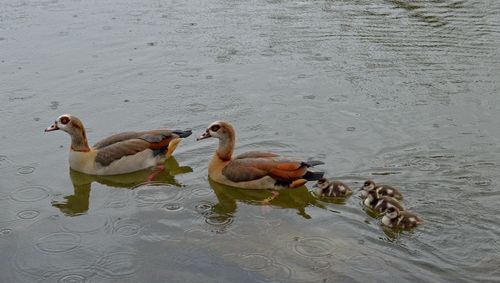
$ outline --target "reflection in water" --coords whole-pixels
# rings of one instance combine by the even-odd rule
[[[315,206],[320,208],[324,208],[304,185],[298,188],[288,189],[279,191],[279,195],[271,200],[268,204],[262,204],[263,200],[272,196],[272,191],[266,190],[253,190],[236,188],[217,183],[209,179],[209,183],[213,189],[218,201],[218,203],[212,206],[210,215],[204,214],[205,217],[213,219],[215,213],[219,221],[234,217],[234,214],[237,209],[237,201],[248,204],[259,205],[263,206],[268,205],[281,208],[297,209],[297,214],[307,219],[312,217],[306,213],[305,208],[309,206]]]
[[[70,176],[74,189],[74,193],[64,197],[65,201],[57,202],[53,202],[52,205],[60,209],[65,215],[72,216],[80,215],[86,212],[89,207],[89,198],[92,182],[97,182],[111,187],[120,188],[133,189],[139,185],[144,183],[155,168],[148,169],[126,174],[105,176],[99,176],[89,175],[70,169]],[[154,184],[167,184],[177,186],[182,186],[174,178],[175,175],[192,172],[192,168],[188,166],[180,166],[175,158],[171,157],[164,162],[165,169],[154,178]]]

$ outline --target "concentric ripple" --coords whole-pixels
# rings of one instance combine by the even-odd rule
[[[210,225],[217,226],[227,226],[231,224],[234,220],[233,221],[233,217],[226,215],[225,215],[214,214],[210,215],[205,218],[205,222]]]
[[[183,209],[183,205],[180,203],[167,203],[162,206],[163,209],[170,212],[179,211]]]
[[[23,167],[19,167],[17,171],[19,174],[24,175],[33,173],[35,171],[35,167],[29,166],[21,166]]]
[[[127,219],[119,222],[120,223],[115,224],[114,232],[121,236],[130,237],[139,234],[142,229],[143,228],[138,220],[128,219]]]
[[[13,163],[10,161],[6,155],[0,155],[0,168],[2,168],[7,167]]]
[[[386,265],[385,261],[368,255],[357,255],[347,260],[349,266],[356,271],[359,272],[367,273],[368,274],[372,272],[382,272],[386,269]]]
[[[334,246],[332,242],[325,238],[319,237],[310,237],[308,238],[303,238],[299,239],[294,243],[293,247],[294,251],[303,256],[308,257],[325,257],[331,255],[333,251]]]
[[[66,233],[58,232],[60,233],[55,233],[47,235],[41,238],[36,242],[35,247],[41,251],[51,253],[60,253],[69,251],[76,248],[80,245],[80,236],[72,233]]]
[[[257,281],[259,281],[259,280],[256,276],[260,273],[262,273],[266,275],[266,276],[270,276],[274,281],[271,282],[290,282],[293,272],[292,268],[284,264],[274,262],[272,265],[267,266],[265,269],[259,270],[259,272],[253,272],[248,275],[252,277]]]
[[[138,267],[136,258],[136,254],[129,252],[115,252],[106,255],[102,257],[97,261],[96,266],[97,273],[101,276],[107,278],[116,279],[129,277],[136,273]]]
[[[69,274],[59,279],[58,282],[63,283],[80,283],[89,282],[85,276],[84,275],[76,274]]]
[[[205,188],[195,188],[191,190],[191,194],[195,197],[203,197],[211,194],[212,192],[212,190]]]
[[[97,274],[93,270],[89,269],[73,269],[69,270],[65,270],[57,272],[51,272],[49,275],[45,276],[38,282],[43,283],[55,282],[62,283],[90,283],[94,281],[91,277]]]
[[[170,202],[178,202],[183,199],[184,195],[184,191],[176,187],[170,186],[142,186],[135,189],[134,192],[135,199],[139,202],[145,204],[152,204]]]
[[[213,205],[213,204],[207,201],[201,201],[195,206],[195,210],[199,213],[203,215],[206,215],[210,213],[212,209]]]
[[[432,159],[424,158],[416,158],[410,161],[410,163],[411,165],[416,167],[417,168],[422,171],[434,171],[439,169],[440,167],[439,163],[436,161]]]
[[[17,216],[18,218],[27,220],[29,219],[33,219],[39,216],[40,214],[40,212],[35,210],[24,210],[17,213]]]
[[[8,228],[2,228],[4,229],[0,229],[0,238],[5,238],[12,234],[12,230]]]
[[[242,268],[249,271],[258,271],[263,270],[267,268],[273,264],[272,259],[265,255],[261,254],[246,254],[241,257],[241,260]]]
[[[49,197],[50,193],[48,188],[41,186],[26,186],[28,187],[23,187],[18,189],[10,194],[11,199],[16,201],[23,202],[33,202],[45,199],[45,198]]]

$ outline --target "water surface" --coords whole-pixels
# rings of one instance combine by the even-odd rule
[[[142,0],[108,1],[10,0],[0,2],[0,162],[0,271],[2,282],[305,282],[374,281],[467,282],[500,280],[499,150],[500,2],[459,0],[291,1],[162,1]],[[67,160],[69,138],[62,132],[42,133],[61,113],[75,114],[85,122],[90,142],[116,132],[161,127],[189,128],[200,134],[212,120],[229,120],[237,127],[237,152],[263,148],[288,155],[322,160],[328,176],[337,177],[356,189],[367,177],[402,188],[405,207],[425,218],[425,224],[412,232],[395,235],[381,228],[379,220],[366,213],[356,195],[341,204],[317,199],[306,187],[282,193],[266,207],[260,203],[271,193],[231,189],[208,181],[207,164],[216,146],[216,141],[195,142],[193,136],[183,141],[155,184],[141,185],[149,170],[119,177],[92,177],[69,170]]]

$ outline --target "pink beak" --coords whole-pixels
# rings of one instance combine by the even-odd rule
[[[57,122],[54,122],[51,126],[45,129],[45,132],[56,131],[54,130],[59,130],[59,127],[57,126]]]
[[[211,136],[208,130],[206,130],[203,134],[198,137],[197,140],[198,141],[208,138],[212,137]]]

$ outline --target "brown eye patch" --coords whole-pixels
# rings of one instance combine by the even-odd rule
[[[70,121],[69,117],[64,116],[60,118],[60,122],[65,125]]]
[[[218,125],[214,125],[210,127],[210,130],[214,132],[218,131],[220,128],[220,126]]]

